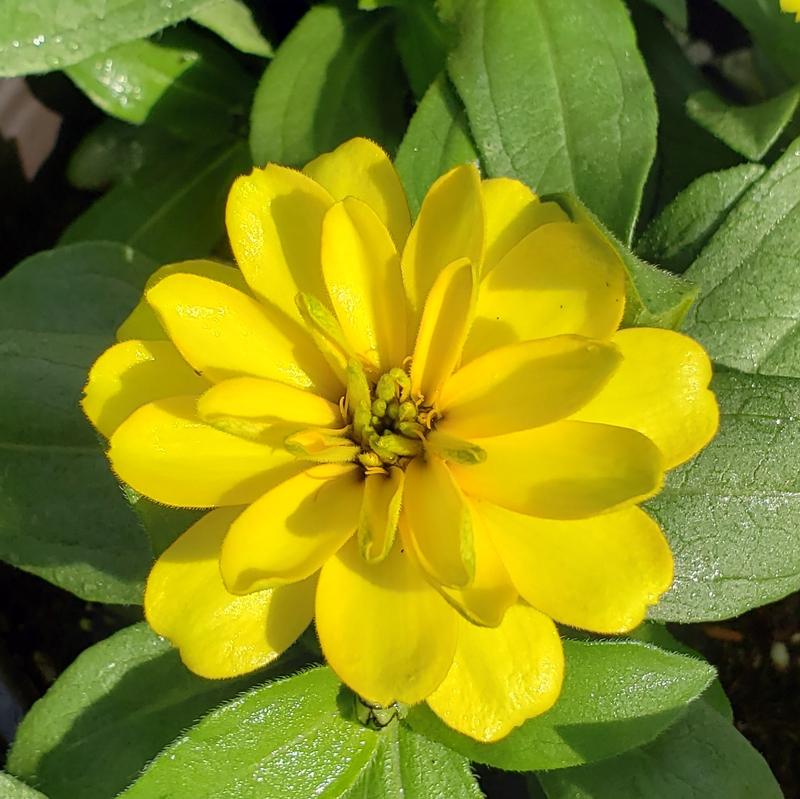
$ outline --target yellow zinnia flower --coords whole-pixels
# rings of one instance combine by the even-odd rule
[[[298,171],[271,164],[235,181],[227,203],[227,228],[239,269],[208,261],[189,261],[158,269],[146,286],[144,299],[118,331],[120,340],[92,366],[83,406],[91,421],[110,439],[109,458],[117,476],[144,495],[169,506],[213,508],[158,559],[148,579],[144,610],[152,628],[175,643],[189,669],[210,678],[230,677],[269,664],[315,619],[322,651],[340,678],[368,703],[428,703],[448,725],[481,741],[495,740],[556,702],[562,681],[563,654],[554,621],[600,633],[622,633],[635,627],[672,582],[672,556],[658,525],[635,504],[658,492],[666,470],[690,458],[713,437],[718,422],[708,357],[693,340],[663,329],[618,329],[623,313],[626,274],[617,252],[594,228],[572,222],[556,203],[541,202],[525,185],[510,179],[481,180],[474,165],[457,166],[432,185],[413,228],[399,178],[384,151],[365,139],[353,139]]]
[[[784,12],[796,14],[796,20],[800,23],[800,0],[781,0],[781,8]]]

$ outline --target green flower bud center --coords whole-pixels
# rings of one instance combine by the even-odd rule
[[[357,458],[366,470],[380,470],[389,465],[404,466],[409,460],[422,452],[424,438],[428,428],[421,419],[426,419],[426,409],[421,407],[419,401],[411,396],[411,379],[403,368],[395,367],[381,375],[375,382],[369,381],[369,400],[366,399],[366,387],[362,390],[360,399],[355,401],[354,392],[349,391],[343,404],[352,430],[352,439],[362,449]]]

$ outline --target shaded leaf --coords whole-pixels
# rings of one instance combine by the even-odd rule
[[[646,202],[648,212],[645,217],[657,213],[683,189],[703,174],[735,165],[741,160],[725,145],[689,119],[685,109],[686,101],[691,93],[709,88],[708,82],[695,66],[691,64],[657,12],[640,2],[633,2],[632,10],[638,36],[638,44],[645,59],[649,73],[655,87],[659,118],[658,135],[658,155],[648,183]]]
[[[630,242],[638,213],[644,184],[655,154],[657,115],[652,86],[636,45],[634,32],[625,6],[618,0],[590,0],[566,4],[560,0],[510,0],[501,4],[482,0],[467,0],[461,17],[460,39],[449,59],[449,73],[466,107],[471,130],[489,175],[520,178],[538,193],[574,192],[622,241]]]
[[[464,109],[446,77],[442,75],[430,86],[418,108],[398,149],[396,165],[405,189],[412,215],[416,217],[425,195],[432,184],[439,176],[458,164],[478,161],[478,156],[468,130]]]
[[[549,799],[632,799],[642,797],[649,799],[712,799],[782,799],[783,795],[766,762],[732,724],[702,702],[694,702],[684,717],[648,745],[603,762],[580,767],[560,770],[537,775]]]
[[[584,642],[565,640],[566,669],[563,690],[555,706],[544,714],[529,720],[497,743],[487,744],[479,743],[448,728],[424,705],[415,706],[407,719],[414,729],[475,761],[510,770],[534,770],[560,768],[607,758],[652,740],[684,712],[687,704],[703,692],[713,677],[713,668],[703,661],[664,651],[650,645],[629,641]]]
[[[792,88],[780,95],[755,105],[745,106],[735,106],[728,103],[712,91],[706,90],[690,95],[687,101],[688,116],[737,152],[751,160],[757,161],[764,157],[793,118],[800,101],[800,88]]]
[[[250,144],[254,162],[259,165],[272,161],[287,165],[298,166],[358,134],[375,140],[392,154],[396,148],[404,126],[404,89],[401,69],[392,40],[393,15],[390,10],[367,13],[348,13],[334,6],[319,5],[311,9],[278,48],[258,87],[252,108]]]
[[[646,229],[637,243],[636,252],[643,259],[660,265],[676,273],[684,272],[691,264],[750,186],[766,172],[766,168],[757,164],[746,164],[723,171],[709,173],[697,179],[677,196]]]
[[[0,357],[3,379],[0,383],[0,558],[92,601],[139,603],[143,580],[153,559],[150,547],[109,468],[100,443],[78,404],[89,367],[98,354],[113,342],[113,331],[136,304],[144,282],[156,265],[129,248],[112,243],[89,243],[42,252],[16,266],[0,283],[0,317],[3,329]]]
[[[724,371],[716,375],[711,385],[720,403],[721,417],[718,436],[693,460],[671,472],[661,493],[647,504],[648,511],[661,523],[675,557],[675,579],[672,587],[650,613],[653,618],[664,621],[696,622],[729,618],[781,598],[800,588],[800,475],[797,452],[800,441],[800,380],[750,375]]]
[[[437,14],[434,0],[398,0],[396,7],[397,18],[395,35],[398,51],[412,90],[416,98],[421,100],[432,83],[445,67],[446,57],[452,38]]]
[[[765,57],[781,70],[788,79],[795,81],[800,80],[800,30],[795,21],[793,15],[782,13],[779,0],[718,0],[716,1],[735,16],[749,31]]]
[[[249,161],[246,143],[231,139],[210,145],[174,142],[161,150],[126,182],[119,184],[97,201],[67,228],[61,239],[63,244],[100,239],[128,244],[161,263],[207,256],[225,236],[224,211],[228,190],[235,177],[248,169]]]

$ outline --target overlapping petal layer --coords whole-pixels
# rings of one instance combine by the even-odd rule
[[[281,588],[253,593],[246,596],[234,596],[225,589],[219,571],[218,556],[223,537],[242,508],[226,508],[212,511],[195,524],[161,555],[149,575],[144,602],[146,619],[156,632],[168,638],[180,648],[181,656],[188,667],[197,674],[211,678],[226,678],[246,673],[270,663],[291,645],[309,624],[313,614],[314,580],[306,580]]]

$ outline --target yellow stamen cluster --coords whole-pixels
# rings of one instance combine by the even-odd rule
[[[394,465],[405,466],[409,459],[422,453],[426,427],[420,420],[420,415],[425,413],[418,398],[412,397],[410,376],[398,366],[382,374],[374,383],[368,380],[362,369],[357,364],[350,364],[348,390],[342,405],[346,420],[350,426],[352,440],[360,449],[357,459],[368,472],[383,471],[385,466]]]

